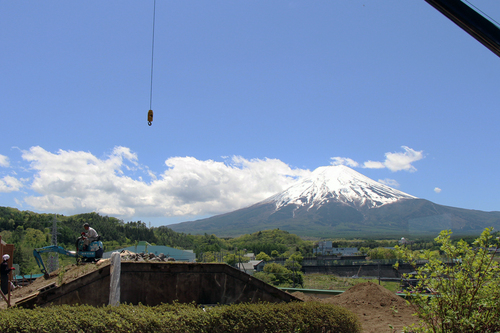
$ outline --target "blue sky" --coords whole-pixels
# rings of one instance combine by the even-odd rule
[[[94,211],[129,221],[141,220],[155,226],[201,218],[245,207],[281,191],[320,166],[342,163],[375,180],[379,180],[409,194],[444,205],[488,211],[499,211],[500,157],[496,146],[500,140],[498,103],[500,70],[500,59],[423,0],[417,1],[305,1],[171,1],[157,0],[152,107],[155,113],[152,127],[147,125],[150,96],[153,0],[87,1],[0,1],[0,206],[68,215]],[[500,1],[474,0],[473,4],[499,22]]]

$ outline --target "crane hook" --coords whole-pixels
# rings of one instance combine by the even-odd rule
[[[148,125],[150,126],[152,125],[153,117],[153,112],[154,111],[150,110],[148,112]]]

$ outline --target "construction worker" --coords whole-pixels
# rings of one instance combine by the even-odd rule
[[[91,242],[95,241],[98,237],[98,234],[95,229],[91,228],[89,224],[87,223],[86,222],[83,226],[86,231],[81,233],[84,239],[84,250],[87,251],[89,246]]]
[[[3,256],[3,261],[0,265],[1,288],[3,295],[8,295],[9,291],[9,273],[16,268],[12,267],[9,267],[8,261],[11,257],[7,254],[6,254],[4,255]]]

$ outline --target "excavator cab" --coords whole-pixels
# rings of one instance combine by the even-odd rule
[[[90,262],[99,260],[103,256],[104,250],[103,244],[101,240],[101,236],[98,236],[96,240],[92,242],[86,247],[84,244],[84,237],[79,237],[76,242],[76,250],[77,264],[80,262]]]

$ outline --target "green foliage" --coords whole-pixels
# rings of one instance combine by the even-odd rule
[[[265,230],[250,234],[244,235],[229,241],[230,245],[239,249],[247,249],[248,252],[258,253],[263,252],[274,257],[273,252],[284,253],[288,251],[294,252],[297,251],[301,252],[303,256],[312,255],[313,242],[304,241],[298,236],[282,230],[275,229],[273,230]]]
[[[306,333],[335,332],[354,333],[361,332],[361,326],[357,318],[354,314],[343,308],[330,304],[291,302],[293,303],[269,303],[237,304],[203,309],[193,304],[165,304],[153,307],[139,305],[135,306],[123,304],[115,307],[70,306],[66,305],[31,309],[11,308],[3,311],[0,320],[0,331],[4,333],[46,332],[55,333],[77,332],[114,333],[136,332],[181,333],[187,332],[214,333],[232,332],[236,333],[283,332]]]
[[[30,246],[34,248],[42,247],[43,245],[47,243],[47,235],[43,231],[36,229],[31,228],[27,228],[25,232],[24,238],[26,243]]]
[[[249,262],[250,259],[248,257],[244,257],[241,253],[237,254],[232,253],[228,253],[225,257],[224,255],[224,262],[226,262],[228,264],[233,266],[237,264],[238,263],[242,263]]]
[[[414,332],[429,332],[440,333],[449,332],[453,333],[464,332],[496,332],[500,331],[500,284],[500,267],[488,249],[497,250],[500,242],[491,235],[491,229],[487,227],[471,246],[464,239],[455,243],[451,241],[451,231],[442,231],[436,239],[445,258],[441,259],[431,255],[427,264],[416,269],[418,282],[417,286],[411,288],[406,292],[412,295],[412,302],[421,321],[420,326],[410,328]],[[397,247],[398,252],[403,259],[415,265],[416,259],[415,252],[405,247]],[[426,291],[430,291],[433,295],[429,295]]]
[[[157,239],[156,243],[159,245],[163,245],[168,246],[175,248],[186,249],[194,249],[194,236],[188,235],[182,233],[178,233],[169,228],[165,226],[162,226],[157,228],[153,228],[156,239]]]
[[[300,265],[302,262],[304,258],[302,254],[300,252],[296,252],[293,254],[289,256],[288,261],[292,261],[296,262]]]
[[[257,256],[256,254],[256,260],[262,260],[266,261],[266,262],[271,260],[271,257],[265,253],[264,252],[260,252]]]
[[[372,259],[396,259],[397,255],[395,251],[393,250],[381,247],[377,247],[368,251],[367,255]]]
[[[284,266],[288,269],[294,272],[296,272],[300,271],[302,267],[301,264],[303,257],[299,252],[297,252],[293,254],[285,261]]]
[[[400,290],[400,282],[388,281],[378,281],[378,279],[355,278],[347,277],[341,277],[330,274],[313,273],[304,275],[304,284],[303,288],[310,289],[333,290],[346,290],[359,283],[372,282],[376,284],[380,284],[386,289],[395,293]]]
[[[193,248],[194,252],[198,255],[202,253],[209,252],[217,252],[222,250],[220,249],[227,249],[227,245],[225,241],[213,235],[206,234],[202,236],[189,236],[192,240]]]
[[[270,263],[265,265],[262,272],[258,272],[254,273],[254,277],[258,278],[268,283],[276,286],[285,287],[294,287],[303,286],[304,280],[304,274],[298,270],[293,269],[289,269],[282,265],[275,263]]]

